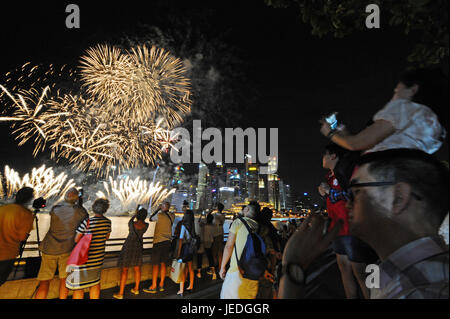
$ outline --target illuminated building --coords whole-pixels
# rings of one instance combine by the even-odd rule
[[[174,167],[174,170],[172,178],[169,184],[172,187],[181,188],[183,182],[184,170],[183,166],[182,165],[178,165]]]
[[[172,207],[174,207],[177,212],[178,212],[182,211],[183,201],[187,201],[188,197],[188,192],[185,190],[176,190],[174,194],[172,196],[171,203]]]
[[[251,155],[247,154],[245,157],[245,164],[246,180],[246,184],[247,198],[250,200],[258,200],[259,198],[259,168],[258,164],[254,163],[253,159],[252,159]]]
[[[284,185],[285,191],[286,202],[285,205],[287,210],[292,210],[294,207],[293,202],[291,189],[290,185],[286,184]]]
[[[269,202],[274,206],[275,210],[279,211],[280,209],[280,196],[279,179],[278,175],[274,174],[268,174],[268,194]]]
[[[200,163],[199,166],[198,181],[197,190],[197,196],[196,201],[194,206],[196,210],[203,210],[207,208],[208,200],[207,201],[208,179],[208,175],[209,171],[207,166],[203,163]]]
[[[285,185],[282,179],[279,179],[279,191],[280,205],[280,209],[282,210],[286,210],[286,194]]]
[[[265,175],[259,175],[259,180],[258,184],[259,192],[259,201],[263,202],[267,202],[269,201],[268,192],[268,184],[267,175],[263,174]]]
[[[280,195],[280,179],[276,173],[278,165],[277,159],[278,158],[274,156],[269,159],[268,164],[268,173],[267,178],[268,198],[269,202],[274,206],[277,211],[281,210]]]
[[[235,189],[232,187],[221,187],[219,190],[219,201],[224,205],[225,209],[230,209],[234,203],[234,195]]]

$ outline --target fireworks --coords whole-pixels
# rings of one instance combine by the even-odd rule
[[[6,187],[2,195],[8,198],[12,198],[19,189],[26,186],[33,188],[35,197],[43,197],[46,199],[53,199],[57,202],[62,200],[67,190],[76,186],[72,179],[68,180],[66,173],[60,173],[57,177],[52,167],[46,168],[44,164],[41,167],[32,169],[31,174],[27,173],[21,178],[18,173],[8,166],[5,166],[4,171],[4,175]]]
[[[50,90],[55,84],[43,88],[41,94],[38,89],[22,90],[12,95],[4,86],[0,86],[1,94],[9,98],[14,109],[11,116],[0,117],[0,121],[10,121],[20,146],[34,137],[35,148],[33,154],[35,156],[49,146],[52,158],[58,161],[64,158],[77,169],[95,171],[99,174],[107,175],[109,171],[107,167],[115,165],[120,169],[137,167],[142,164],[153,165],[157,159],[162,157],[162,153],[172,147],[175,138],[170,131],[182,122],[182,115],[190,112],[190,84],[181,60],[175,58],[167,51],[154,47],[139,46],[128,51],[106,45],[100,45],[86,50],[86,55],[81,57],[80,66],[81,89],[78,94],[56,91],[56,95],[50,96]],[[28,70],[28,76],[23,75],[17,81],[20,85],[40,68],[27,63],[22,66],[22,70]],[[50,76],[59,72],[52,66],[38,82],[40,84]],[[72,78],[75,71],[68,70]],[[60,77],[65,66],[59,70]]]
[[[98,191],[96,195],[99,198],[111,198],[113,197],[118,199],[123,209],[128,209],[131,205],[142,204],[147,204],[152,197],[152,206],[156,207],[176,190],[174,189],[168,190],[161,186],[159,182],[155,184],[149,183],[145,180],[142,180],[138,177],[132,181],[128,176],[126,178],[118,181],[109,177],[109,183],[105,182],[103,184],[106,194],[102,191]]]

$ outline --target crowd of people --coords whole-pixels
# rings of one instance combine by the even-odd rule
[[[321,214],[311,214],[293,234],[282,251],[281,275],[277,298],[305,298],[309,267],[330,247],[334,251],[346,297],[351,299],[360,297],[378,299],[410,298],[449,299],[448,213],[449,209],[448,192],[449,173],[448,164],[439,161],[432,155],[441,147],[446,131],[439,120],[439,107],[448,107],[441,97],[444,89],[432,71],[426,70],[407,71],[400,79],[391,101],[373,117],[372,123],[357,134],[350,134],[344,126],[324,119],[320,132],[332,142],[326,148],[322,158],[322,166],[328,170],[325,181],[318,186],[320,195],[326,198],[329,223]],[[269,240],[258,223],[258,212],[250,205],[243,210],[244,217],[233,222],[226,245],[220,274],[224,281],[220,298],[254,299],[264,287],[262,278],[271,279],[267,270],[259,279],[251,278],[249,269],[242,261],[247,253],[243,248],[250,239],[249,234],[259,232],[268,248],[265,256],[270,256],[272,252]],[[367,284],[367,265],[376,266],[379,270],[373,286]],[[259,268],[256,258],[252,265],[255,270]],[[231,258],[230,266],[227,271],[226,264]]]
[[[328,217],[312,212],[299,226],[293,221],[277,230],[271,222],[273,212],[254,201],[245,206],[230,226],[227,240],[224,245],[224,205],[218,204],[216,211],[200,216],[196,224],[193,211],[184,202],[182,219],[172,232],[176,215],[170,211],[170,202],[165,202],[148,219],[156,222],[151,253],[152,275],[151,286],[142,290],[152,294],[164,291],[167,267],[175,261],[185,265],[179,285],[178,296],[194,289],[195,277],[202,278],[203,258],[205,254],[209,265],[206,273],[214,280],[219,276],[223,281],[220,298],[243,299],[304,298],[310,266],[330,247],[335,254],[346,298],[449,298],[449,261],[448,242],[440,234],[441,226],[448,227],[442,232],[448,236],[449,187],[449,168],[432,155],[441,147],[446,132],[433,109],[427,106],[427,100],[435,106],[436,97],[428,99],[433,88],[425,70],[404,73],[394,91],[394,97],[383,109],[376,113],[371,124],[358,134],[350,134],[343,125],[335,126],[323,120],[320,132],[331,140],[322,157],[322,166],[328,171],[325,179],[318,187],[318,192],[326,199]],[[60,283],[60,298],[67,298],[69,289],[73,291],[73,298],[83,298],[84,289],[89,288],[90,298],[99,298],[101,268],[105,254],[105,244],[111,232],[111,221],[104,216],[110,204],[106,199],[97,199],[92,206],[94,216],[90,217],[79,202],[78,191],[72,188],[65,194],[65,203],[52,207],[50,228],[39,248],[42,253],[41,267],[38,275],[39,285],[35,298],[46,298],[50,281],[58,268]],[[17,256],[32,227],[34,215],[27,207],[33,198],[33,190],[26,187],[17,192],[15,203],[0,207],[0,285],[5,282]],[[139,294],[143,248],[143,235],[150,225],[145,222],[147,211],[140,207],[129,221],[129,232],[118,260],[118,267],[122,268],[119,289],[114,298],[123,299],[128,268],[134,267],[135,285],[130,292]],[[88,261],[82,265],[65,267],[73,246],[87,233],[92,234]],[[374,286],[367,285],[367,265],[375,265],[379,270],[379,277]]]

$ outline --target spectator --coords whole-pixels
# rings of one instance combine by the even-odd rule
[[[265,239],[271,241],[265,244],[268,249],[267,260],[268,264],[267,272],[273,276],[268,279],[262,277],[259,281],[259,286],[258,293],[256,299],[271,299],[276,296],[275,289],[277,289],[277,284],[274,280],[276,271],[276,267],[279,260],[281,260],[281,246],[280,239],[277,233],[276,229],[271,222],[273,214],[272,210],[266,207],[265,207],[256,215],[256,220],[259,224],[267,229],[268,235]]]
[[[88,255],[88,259],[86,263],[80,266],[69,266],[70,273],[68,275],[66,281],[66,287],[73,290],[73,299],[84,299],[84,289],[89,288],[90,299],[100,299],[100,283],[102,267],[104,259],[106,242],[110,235],[111,231],[111,221],[104,216],[109,207],[109,201],[106,199],[96,199],[92,206],[94,216],[84,220],[76,230],[75,242],[78,242],[84,234],[91,233],[92,239]]]
[[[177,259],[182,258],[182,261],[187,264],[182,279],[180,283],[180,288],[176,295],[184,295],[184,284],[187,274],[189,274],[190,284],[186,290],[190,291],[193,289],[194,281],[194,273],[192,261],[196,250],[192,243],[196,238],[195,227],[195,222],[194,215],[192,210],[186,210],[183,218],[179,241],[177,256]]]
[[[448,248],[438,234],[438,230],[449,209],[449,171],[433,157],[421,151],[404,149],[398,149],[367,154],[358,161],[358,167],[351,179],[348,206],[350,210],[349,217],[349,227],[352,234],[361,238],[374,248],[381,260],[379,267],[379,288],[371,288],[371,298],[378,299],[435,299],[440,298],[449,299],[449,257]],[[287,245],[283,258],[283,276],[280,288],[280,296],[284,298],[296,298],[304,296],[305,273],[312,261],[324,251],[332,239],[337,236],[339,226],[334,228],[329,234],[322,236],[323,220],[316,217],[303,224]]]
[[[14,265],[15,259],[20,253],[21,243],[27,239],[31,230],[32,230],[34,217],[32,212],[27,208],[31,203],[34,198],[34,190],[29,187],[24,187],[19,190],[15,197],[15,203],[6,205],[0,207],[0,286],[5,283]]]
[[[66,299],[69,291],[66,286],[66,279],[67,275],[66,271],[67,261],[75,244],[75,234],[76,230],[82,221],[89,217],[88,213],[83,207],[79,205],[79,191],[75,188],[71,188],[66,193],[64,198],[65,202],[62,204],[53,206],[50,212],[50,227],[39,248],[42,253],[42,259],[39,272],[37,278],[40,282],[35,298],[38,299],[47,299],[50,282],[53,278],[57,268],[60,281],[59,298]]]
[[[114,298],[119,299],[123,299],[124,290],[127,278],[128,268],[134,267],[135,285],[131,290],[131,294],[139,295],[139,288],[141,276],[141,267],[143,260],[143,236],[150,225],[144,221],[148,213],[146,209],[140,208],[130,220],[128,224],[129,230],[129,234],[125,241],[119,256],[118,267],[122,268],[121,275],[119,292],[113,295]]]
[[[390,149],[403,148],[419,149],[430,154],[434,153],[441,147],[446,132],[439,121],[438,117],[431,107],[438,113],[447,106],[443,97],[445,90],[440,82],[435,80],[440,76],[428,70],[417,70],[404,73],[401,77],[391,101],[373,117],[373,123],[354,136],[349,134],[344,130],[332,130],[329,124],[324,121],[321,128],[321,133],[330,138],[335,143],[349,150],[358,151],[372,152]]]
[[[240,257],[245,246],[248,234],[248,231],[240,219],[236,219],[231,225],[227,242],[224,251],[220,271],[220,276],[224,281],[220,296],[221,299],[255,299],[258,291],[258,280],[252,280],[245,278],[240,274],[237,262],[236,254]],[[243,217],[252,231],[256,232],[260,229],[259,233],[264,240],[265,243],[269,243],[268,232],[266,227],[259,227],[259,224],[255,221],[257,209],[254,205],[248,205],[243,210]],[[225,267],[230,260],[230,266],[227,272]],[[265,276],[270,279],[271,275],[266,271]],[[236,253],[233,252],[236,248]]]
[[[287,227],[288,231],[287,229],[287,236],[288,238],[293,235],[294,232],[296,231],[297,227],[296,223],[294,219],[289,219],[289,221]]]
[[[448,247],[449,243],[449,214],[448,212],[443,222],[440,227],[439,232],[439,234],[442,236]],[[446,161],[442,161],[442,163],[447,169],[448,171],[449,167],[449,163]]]
[[[224,231],[223,226],[225,222],[225,214],[223,213],[224,207],[223,203],[218,203],[217,208],[217,212],[213,213],[215,229],[213,245],[212,246],[212,251],[214,259],[215,260],[214,265],[220,266],[221,265],[224,247]],[[213,275],[211,268],[207,273]]]
[[[348,299],[354,299],[358,298],[358,284],[365,298],[369,298],[369,291],[365,283],[365,270],[367,264],[376,262],[378,258],[375,252],[365,243],[350,234],[348,223],[348,214],[346,194],[339,184],[338,180],[335,176],[334,170],[340,159],[345,155],[347,151],[333,143],[326,146],[322,161],[322,167],[329,170],[326,178],[327,182],[320,185],[318,189],[321,196],[326,197],[328,215],[331,221],[328,229],[331,230],[340,218],[344,222],[336,238],[332,243],[332,247],[335,253],[338,266],[340,271],[345,293]]]
[[[151,215],[149,219],[151,222],[156,216],[156,222],[153,240],[153,245],[151,259],[151,263],[153,267],[152,272],[152,285],[147,289],[143,289],[144,292],[151,293],[157,293],[157,287],[158,273],[160,269],[160,278],[159,291],[164,291],[164,285],[166,274],[166,266],[171,260],[171,250],[172,226],[175,219],[175,214],[169,211],[170,207],[170,203],[166,201],[160,207],[157,212]]]
[[[214,218],[212,214],[208,214],[206,217],[206,224],[202,221],[199,222],[200,226],[200,233],[201,245],[200,249],[197,253],[197,277],[201,279],[201,273],[203,257],[203,250],[206,254],[208,259],[209,265],[209,269],[208,273],[212,275],[212,280],[216,280],[217,278],[212,250],[212,247],[214,239],[214,235],[216,230],[216,226],[213,223]]]

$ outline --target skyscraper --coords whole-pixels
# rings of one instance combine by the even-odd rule
[[[274,206],[275,210],[280,210],[280,193],[279,178],[277,174],[268,174],[268,198],[270,203]]]
[[[196,202],[195,209],[199,210],[203,210],[207,208],[207,194],[206,194],[208,186],[207,179],[209,171],[208,167],[203,163],[200,163],[199,166],[198,180],[197,193],[197,198]]]

